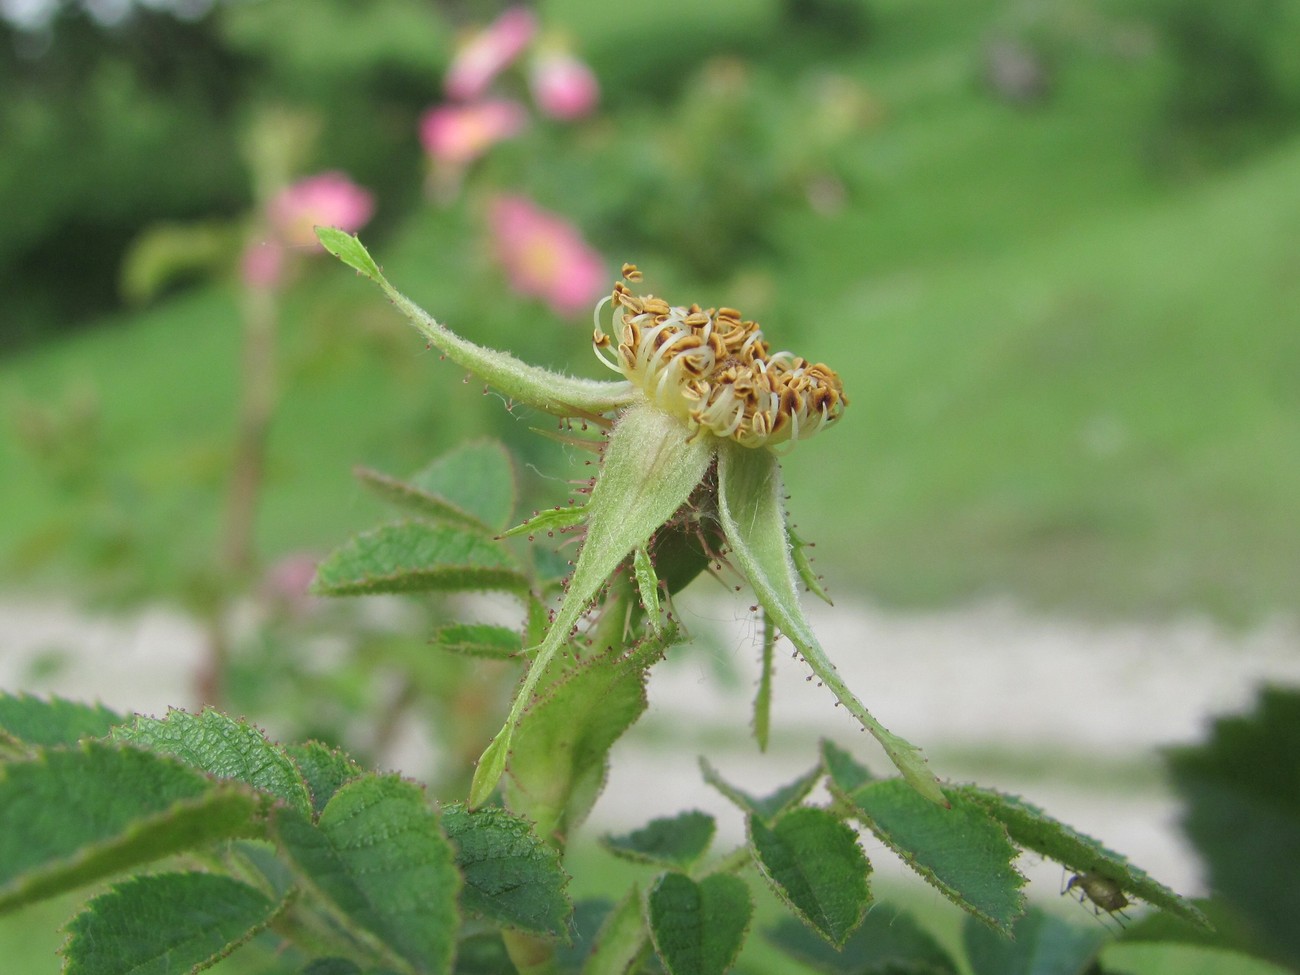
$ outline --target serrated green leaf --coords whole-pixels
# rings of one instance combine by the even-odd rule
[[[642,828],[620,836],[603,835],[599,841],[608,850],[621,858],[637,862],[669,867],[688,868],[698,860],[708,848],[715,832],[716,824],[712,815],[698,811],[687,811],[670,818],[656,818]]]
[[[216,783],[173,758],[98,742],[87,742],[73,749],[47,751],[30,760],[0,765],[0,910],[5,910],[65,891],[121,870],[222,839],[259,835],[262,827],[257,817],[264,801],[242,785]]]
[[[1201,945],[1166,943],[1119,943],[1108,946],[1101,955],[1106,975],[1293,975],[1294,970],[1237,951]]]
[[[747,817],[751,848],[762,873],[782,900],[831,944],[840,948],[863,918],[870,900],[868,878],[871,868],[857,841],[857,834],[840,819],[824,809],[800,806],[783,815],[770,827],[756,816]]]
[[[990,817],[986,810],[955,789],[950,795],[951,807],[946,809],[928,801],[902,780],[897,778],[867,783],[846,796],[867,826],[911,867],[952,900],[984,922],[1006,933],[1024,911],[1021,889],[1026,880],[1011,864],[1017,853],[1001,823]]]
[[[318,817],[332,797],[343,784],[365,774],[365,770],[341,750],[313,741],[304,744],[285,746],[285,752],[294,763],[309,791],[313,816]]]
[[[936,939],[916,922],[911,915],[883,903],[876,903],[841,951],[834,949],[802,923],[790,918],[779,922],[774,929],[766,932],[768,940],[781,950],[802,962],[830,975],[955,975],[959,970],[955,962]]]
[[[416,522],[398,522],[359,534],[320,563],[312,588],[318,594],[335,596],[386,593],[495,590],[525,592],[529,582],[502,547],[482,535],[450,526]]]
[[[45,746],[72,745],[84,738],[98,738],[107,735],[112,726],[124,720],[122,716],[100,704],[89,705],[56,697],[44,699],[24,694],[15,695],[0,693],[0,735],[5,735],[27,746]]]
[[[580,506],[572,507],[556,507],[538,512],[526,521],[501,533],[502,538],[526,536],[531,540],[535,536],[545,533],[549,535],[557,531],[561,532],[583,522],[587,516],[585,507]]]
[[[744,941],[753,910],[753,904],[744,881],[729,874],[714,874],[698,882],[681,873],[669,872],[660,876],[647,894],[647,914],[652,938],[658,955],[671,975],[721,975],[732,966]]]
[[[375,262],[357,238],[329,228],[317,228],[317,236],[328,251],[378,284],[393,303],[426,339],[455,363],[467,369],[515,401],[558,416],[590,415],[607,413],[629,404],[634,397],[632,384],[625,381],[612,382],[581,379],[527,364],[506,353],[480,346],[454,333],[398,291],[385,279]]]
[[[822,739],[821,746],[823,764],[835,788],[846,794],[866,783],[874,780],[874,776],[845,750],[828,740]]]
[[[134,878],[112,887],[108,893],[96,897],[68,925],[69,940],[63,949],[66,975],[168,975],[205,969],[268,925],[280,907],[256,889],[227,876],[199,873],[163,873]]]
[[[529,822],[495,807],[471,811],[457,804],[442,809],[442,825],[457,850],[456,861],[464,880],[460,904],[467,911],[522,931],[563,938],[572,907],[564,891],[569,879],[561,868],[558,853],[538,838]]]
[[[486,526],[491,532],[499,532],[508,525],[516,502],[516,481],[514,468],[506,448],[499,441],[481,440],[467,443],[436,459],[409,478],[412,484],[427,495],[444,500],[456,510],[465,512],[477,523]]]
[[[581,970],[582,975],[626,975],[648,944],[649,936],[639,888],[633,883],[621,902],[610,911],[595,938],[592,950]]]
[[[705,781],[719,791],[748,815],[753,815],[769,822],[797,804],[808,795],[824,774],[820,764],[792,782],[761,798],[755,797],[725,781],[707,760],[701,757],[699,763]]]
[[[487,624],[452,624],[437,629],[430,638],[430,643],[441,649],[457,654],[494,659],[507,659],[519,656],[523,648],[522,636],[518,631],[506,627]]]
[[[164,719],[138,716],[130,724],[117,727],[113,733],[114,740],[173,756],[193,767],[217,777],[242,782],[306,812],[311,809],[311,797],[303,777],[283,749],[269,741],[261,731],[244,721],[233,719],[213,709],[205,709],[197,715],[172,708]]]
[[[1098,952],[1109,935],[1099,925],[1074,925],[1034,907],[1017,921],[1010,939],[968,917],[963,925],[963,940],[973,975],[1084,975],[1092,969]]]
[[[418,787],[395,776],[368,775],[342,785],[326,806],[315,826],[298,811],[282,807],[275,817],[276,833],[304,880],[327,901],[350,932],[368,942],[375,951],[394,954],[419,973],[445,972],[450,966],[459,922],[457,904],[461,880],[454,863],[454,852]]]
[[[381,283],[385,280],[377,265],[357,236],[332,227],[316,227],[315,232],[318,239],[327,251],[355,270],[377,283]]]
[[[879,723],[849,689],[822,648],[804,614],[799,601],[783,503],[784,492],[778,460],[770,451],[750,449],[733,443],[721,443],[718,453],[718,514],[730,548],[729,557],[750,583],[763,609],[797,649],[809,667],[845,707],[881,745],[907,781],[928,800],[941,805],[947,801],[921,750]]]
[[[607,441],[601,472],[585,509],[589,515],[584,543],[558,610],[516,694],[505,722],[478,765],[471,786],[470,805],[480,805],[494,790],[509,752],[514,731],[546,670],[596,595],[633,550],[646,544],[653,533],[677,511],[706,474],[714,453],[708,437],[696,437],[680,420],[646,404],[635,404],[624,411]]]
[[[513,466],[504,446],[495,441],[478,441],[466,444],[437,459],[405,480],[366,468],[355,468],[354,475],[376,495],[434,521],[443,521],[489,534],[497,532],[507,524],[516,500],[516,487]]]
[[[626,653],[609,652],[579,664],[557,677],[523,716],[514,745],[506,788],[512,808],[526,809],[544,837],[557,830],[565,836],[582,822],[604,784],[610,747],[643,712],[647,704],[644,685],[646,669],[680,638],[678,629],[669,625],[658,635],[649,636]]]
[[[1125,892],[1138,897],[1156,907],[1208,928],[1210,923],[1195,906],[1095,839],[1079,832],[1018,797],[979,786],[966,785],[950,788],[950,795],[958,795],[981,808],[1004,826],[1013,842],[1080,873],[1095,873],[1111,880]]]

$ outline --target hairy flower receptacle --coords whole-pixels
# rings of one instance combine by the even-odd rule
[[[627,377],[654,405],[718,437],[729,438],[746,447],[773,446],[813,435],[838,420],[848,402],[837,374],[824,364],[813,364],[788,352],[771,352],[756,321],[744,320],[736,309],[674,306],[652,295],[638,296],[621,281],[596,309],[593,344],[603,364]],[[600,315],[606,302],[613,308],[612,334],[605,333]],[[624,265],[624,277],[633,283],[641,278],[635,265]]]

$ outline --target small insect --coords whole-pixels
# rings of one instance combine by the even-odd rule
[[[1080,904],[1092,901],[1094,914],[1099,916],[1103,910],[1109,915],[1128,920],[1132,919],[1122,911],[1130,902],[1117,882],[1099,873],[1091,871],[1085,871],[1071,876],[1060,893],[1066,894],[1078,889]]]

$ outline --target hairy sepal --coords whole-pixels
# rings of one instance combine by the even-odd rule
[[[559,416],[606,413],[627,405],[633,398],[633,387],[626,381],[601,381],[578,378],[527,364],[507,353],[478,345],[454,333],[393,287],[358,238],[333,228],[316,228],[317,236],[326,250],[376,283],[425,338],[455,363],[465,368],[514,401]]]
[[[771,452],[724,442],[719,448],[719,516],[730,548],[729,557],[749,581],[767,615],[798,650],[813,672],[881,745],[909,783],[927,799],[944,806],[949,804],[920,749],[883,727],[847,687],[819,643],[800,606],[790,542],[782,500],[783,494],[779,464]]]
[[[610,435],[598,480],[585,510],[588,517],[586,538],[563,600],[517,692],[504,726],[481,757],[471,787],[470,806],[477,806],[489,797],[505,769],[513,731],[551,660],[607,580],[633,551],[646,545],[655,530],[667,521],[687,500],[708,469],[716,446],[707,433],[693,433],[679,420],[641,401],[625,410]]]

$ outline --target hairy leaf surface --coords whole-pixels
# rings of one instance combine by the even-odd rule
[[[137,877],[112,887],[110,891],[93,899],[68,925],[69,939],[62,952],[66,959],[65,975],[167,975],[204,969],[252,937],[272,920],[280,906],[253,887],[226,876],[201,873],[164,873]]]

